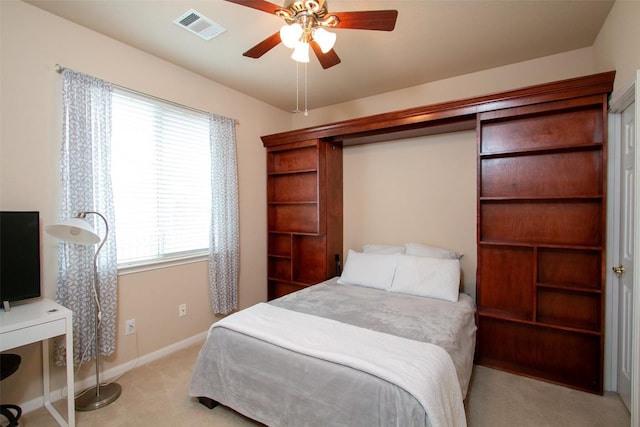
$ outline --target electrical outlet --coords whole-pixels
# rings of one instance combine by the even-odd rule
[[[186,316],[187,313],[186,304],[180,304],[178,308],[179,316],[180,317]]]
[[[133,319],[126,320],[125,325],[125,335],[131,335],[136,333],[136,329],[135,318]]]

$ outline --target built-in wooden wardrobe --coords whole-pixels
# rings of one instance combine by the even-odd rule
[[[477,265],[477,325],[476,363],[550,381],[586,391],[602,393],[604,348],[607,98],[613,87],[614,71],[470,99],[393,112],[262,137],[267,153],[268,243],[268,274],[269,298],[277,297],[336,275],[335,255],[342,253],[342,147],[474,128],[478,134]]]
[[[477,287],[478,309],[478,362],[484,364],[540,377],[588,391],[602,392],[603,326],[605,299],[604,287],[606,187],[605,183],[606,95],[602,94],[483,113],[478,116],[479,145],[478,168],[478,264]]]
[[[317,139],[267,147],[268,259],[268,298],[273,299],[337,275],[335,258],[342,255],[342,146]]]

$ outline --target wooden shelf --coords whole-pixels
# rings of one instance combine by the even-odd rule
[[[293,280],[289,280],[283,279],[276,277],[268,277],[269,281],[285,283],[291,285],[297,286],[303,288],[301,287],[306,287],[314,285],[312,284],[306,283]]]
[[[586,143],[567,145],[558,145],[551,147],[546,147],[534,149],[513,149],[501,151],[483,152],[479,152],[479,158],[484,159],[526,156],[551,154],[583,151],[602,150],[603,146],[602,142],[586,142]]]
[[[594,326],[598,326],[594,323],[577,323],[572,326],[571,324],[559,324],[557,320],[546,320],[539,318],[535,323],[536,326],[545,327],[551,329],[555,329],[569,332],[573,332],[579,334],[591,335],[599,339],[602,333],[598,330],[594,330]]]
[[[268,253],[268,257],[272,258],[276,258],[289,259],[290,261],[291,257],[290,255],[281,255]]]
[[[520,322],[529,324],[533,324],[533,313],[516,313],[507,311],[488,308],[484,308],[482,309],[478,309],[478,315],[484,317],[488,317],[492,318],[497,319]]]
[[[487,318],[537,327],[542,327],[554,330],[597,336],[601,335],[599,331],[596,331],[592,328],[593,324],[585,322],[579,325],[572,326],[567,324],[562,324],[542,318],[533,319],[529,316],[526,316],[491,310],[478,312],[478,317]]]
[[[294,201],[296,202],[290,201],[268,201],[267,204],[270,205],[310,205],[308,204],[314,205],[318,204],[318,200],[314,200],[310,201]]]
[[[537,288],[544,288],[561,290],[568,291],[586,293],[596,294],[600,295],[603,291],[599,289],[591,288],[580,287],[570,283],[564,284],[556,284],[540,283],[536,283]]]
[[[281,176],[285,175],[304,174],[310,174],[317,173],[317,169],[313,167],[313,169],[288,170],[284,171],[270,172],[267,173],[267,176]]]
[[[596,201],[602,200],[602,195],[583,195],[561,196],[536,196],[525,195],[521,196],[505,196],[483,197],[479,198],[480,202],[515,202],[513,203],[530,201],[533,202],[546,202],[581,201],[585,200],[587,201],[591,200]]]
[[[477,241],[478,245],[487,246],[523,247],[538,248],[577,250],[588,251],[590,250],[595,251],[599,251],[603,250],[603,246],[577,245],[556,244],[540,243],[535,243],[520,241],[513,241],[485,240]]]

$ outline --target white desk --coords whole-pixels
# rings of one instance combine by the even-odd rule
[[[21,346],[41,341],[43,354],[43,386],[44,406],[61,426],[75,427],[74,386],[73,341],[72,311],[48,299],[41,299],[33,302],[14,306],[7,312],[0,310],[0,351],[5,351]],[[68,423],[50,402],[49,344],[49,339],[65,334],[66,342],[67,403],[67,409]]]

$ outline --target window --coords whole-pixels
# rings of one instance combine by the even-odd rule
[[[112,180],[114,199],[116,239],[118,266],[125,267],[206,254],[209,246],[209,227],[211,215],[211,165],[209,115],[153,98],[119,89],[114,89],[112,101]]]

